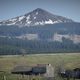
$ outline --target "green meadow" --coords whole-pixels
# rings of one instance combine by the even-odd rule
[[[52,64],[52,66],[53,66],[55,70],[55,74],[59,66],[60,67],[61,66],[65,68],[65,69],[69,69],[80,68],[80,53],[66,53],[68,54],[64,53],[65,54],[58,53],[60,54],[49,54],[51,55],[47,54],[42,54],[28,55],[23,55],[25,56],[21,55],[14,55],[16,56],[12,55],[4,56],[0,56],[0,80],[4,80],[2,79],[4,74],[5,76],[6,74],[7,80],[18,80],[18,76],[20,75],[15,75],[11,74],[11,70],[16,66],[20,65],[31,66],[38,64]],[[21,79],[24,80],[26,79]]]

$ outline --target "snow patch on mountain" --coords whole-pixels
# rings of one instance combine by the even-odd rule
[[[41,22],[36,22],[35,25],[45,25],[45,22],[43,21]]]
[[[17,20],[16,18],[12,18],[14,19],[10,19],[8,20],[13,22]]]
[[[33,18],[36,19],[36,17]]]
[[[19,19],[20,22],[22,20],[26,17],[24,16],[20,16]]]
[[[45,21],[45,24],[53,24],[53,22],[50,18],[49,21]]]
[[[36,15],[38,15],[38,12],[36,12]]]
[[[27,19],[26,22],[29,21],[30,17],[30,15],[29,15],[25,18]]]
[[[15,25],[17,23],[15,22],[11,23],[10,24],[8,23],[7,25]]]

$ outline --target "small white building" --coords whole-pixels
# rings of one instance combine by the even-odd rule
[[[44,76],[46,79],[47,80],[53,80],[54,76],[55,78],[54,73],[54,69],[52,65],[51,64],[47,64],[46,67],[46,74],[45,72]]]

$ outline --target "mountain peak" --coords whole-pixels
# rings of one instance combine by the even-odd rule
[[[41,11],[44,12],[44,11],[48,12],[47,11],[41,8],[38,8],[32,11],[39,11],[37,12]]]
[[[0,22],[0,25],[13,25],[26,26],[32,26],[39,25],[52,24],[59,23],[70,22],[74,22],[70,19],[68,19],[66,18],[61,16],[55,15],[52,14],[47,11],[40,8],[38,8],[29,13],[22,16],[21,16],[14,18],[4,21]]]
[[[40,8],[36,8],[38,9],[35,9],[35,11],[42,11],[44,10]]]

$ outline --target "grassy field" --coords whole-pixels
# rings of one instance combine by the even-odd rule
[[[47,55],[49,54],[37,55],[38,54],[34,55],[27,55],[23,56],[19,55],[15,56],[8,55],[10,56],[0,56],[0,71],[2,71],[4,71],[7,76],[9,75],[13,76],[15,75],[10,74],[11,71],[15,66],[20,65],[29,65],[44,64],[50,64],[48,63],[52,64],[55,69],[55,70],[60,66],[62,66],[67,69],[71,69],[79,67],[80,69],[80,53],[75,53],[71,54],[73,53],[67,53],[69,54],[63,53],[65,54],[53,54]],[[9,77],[8,80],[18,80],[15,78]],[[0,72],[1,76],[3,74]]]

